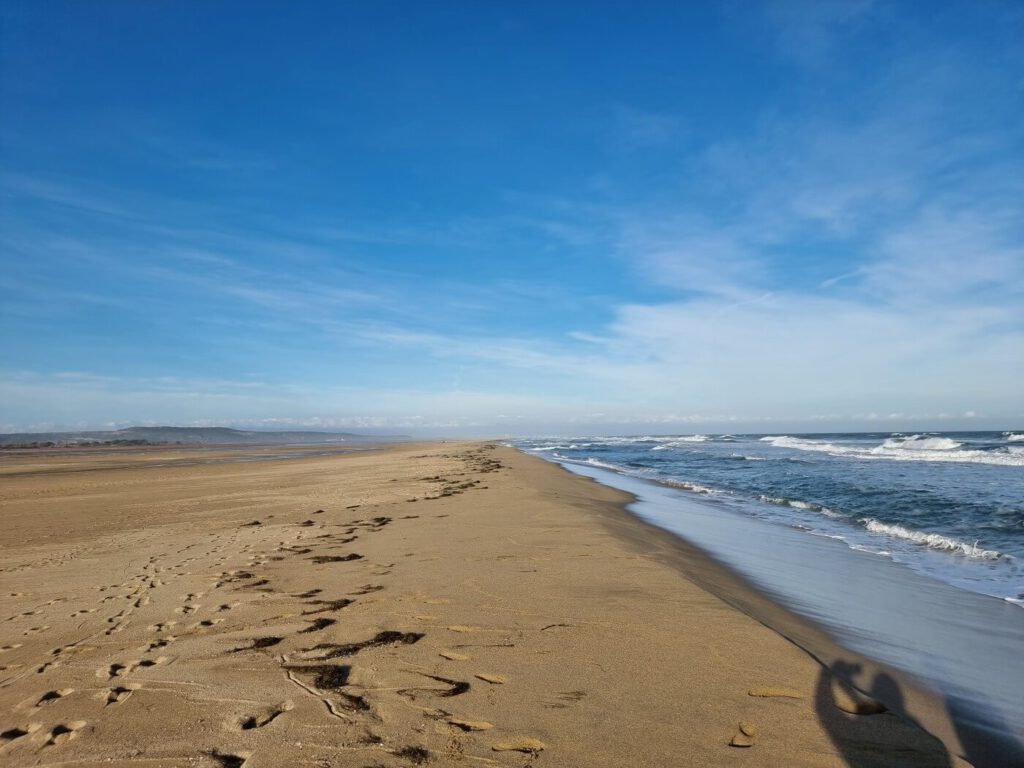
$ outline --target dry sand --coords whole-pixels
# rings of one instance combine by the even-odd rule
[[[465,443],[394,446],[350,455],[237,463],[194,463],[188,451],[6,456],[0,461],[0,499],[4,531],[0,562],[0,765],[273,766],[836,766],[959,766],[934,737],[830,680],[810,655],[734,606],[757,603],[700,556],[623,512],[624,495],[503,447]],[[722,600],[698,584],[718,583],[732,596]]]

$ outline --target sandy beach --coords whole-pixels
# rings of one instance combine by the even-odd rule
[[[513,450],[487,443],[404,444],[338,455],[277,458],[273,451],[187,451],[12,453],[0,460],[0,501],[5,526],[0,561],[0,764],[11,765],[247,766],[735,766],[966,766],[938,739],[911,722],[939,722],[910,697],[903,716],[887,711],[824,671],[859,662],[777,611],[772,627],[792,627],[789,640],[762,620],[773,606],[692,549],[624,512],[625,495]]]

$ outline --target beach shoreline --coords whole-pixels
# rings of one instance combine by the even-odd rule
[[[486,443],[394,445],[345,455],[235,462],[25,472],[16,458],[0,464],[8,539],[0,555],[4,578],[0,704],[10,712],[0,757],[14,765],[143,760],[149,765],[359,765],[659,765],[665,762],[699,765],[965,765],[939,705],[895,673],[839,648],[824,632],[787,611],[697,548],[627,512],[628,494],[578,477],[538,458]],[[869,690],[879,678],[901,690],[903,718],[883,711],[847,683]],[[943,743],[908,721],[924,723]]]

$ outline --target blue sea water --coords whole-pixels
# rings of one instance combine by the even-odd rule
[[[1024,432],[776,434],[772,435],[698,435],[521,439],[516,447],[562,461],[601,467],[679,488],[749,516],[799,529],[808,535],[833,537],[849,546],[896,562],[950,584],[1024,605]]]
[[[943,699],[965,754],[977,766],[1024,765],[1024,536],[1024,430],[1012,432],[791,434],[544,438],[518,440],[515,447],[561,464],[573,472],[628,491],[637,498],[629,509],[641,518],[687,539],[748,579],[774,599],[828,631],[844,647],[901,670]]]

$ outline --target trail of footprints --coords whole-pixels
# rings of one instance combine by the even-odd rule
[[[361,716],[371,722],[380,720],[364,690],[354,689],[350,682],[352,657],[378,648],[416,644],[425,637],[423,633],[387,630],[355,643],[320,642],[274,658],[285,673],[305,694],[317,697],[331,714],[350,723],[353,716]],[[245,568],[221,571],[211,583],[211,589],[244,593],[275,592],[269,578],[256,572],[264,565],[293,557],[307,558],[315,569],[362,561],[364,556],[347,548],[362,535],[378,532],[395,521],[392,517],[379,516],[342,523],[339,531],[297,536],[281,541],[273,552],[256,552],[251,543],[239,546],[234,536],[210,550],[208,554],[236,551],[251,555]],[[150,592],[168,586],[170,581],[190,573],[185,569],[200,558],[187,556],[171,567],[159,565],[170,557],[166,554],[151,556],[138,575],[126,583],[100,586],[98,592],[111,592],[100,603],[123,600],[129,604],[106,618],[102,635],[108,637],[126,629],[134,612],[151,605]],[[106,663],[95,675],[109,684],[97,694],[104,708],[123,705],[144,685],[125,680],[137,671],[171,663],[171,656],[148,656],[176,641],[177,619],[168,618],[148,626],[152,639],[140,648],[144,657]],[[290,596],[303,601],[301,614],[308,624],[295,632],[295,637],[320,633],[338,624],[334,615],[356,602],[356,598],[386,589],[382,584],[367,583],[343,596],[326,598],[318,587]],[[468,474],[500,471],[502,465],[479,450],[444,458],[462,458],[467,471],[448,477],[435,475],[419,479],[431,487],[422,500],[438,499],[485,487],[480,479],[464,479]],[[0,749],[28,738],[46,748],[56,747],[74,738],[90,724],[83,720],[53,724],[47,731],[40,722],[21,723],[0,732]],[[452,699],[471,691],[471,681],[420,671],[423,683],[395,691],[409,702]],[[294,708],[290,700],[234,718],[230,725],[240,732],[265,728]],[[426,709],[425,714],[462,732],[485,731],[493,724],[461,718],[443,709]],[[286,640],[280,635],[251,638],[248,644],[228,649],[227,653],[266,653]],[[189,618],[203,610],[203,592],[188,592],[174,612],[180,618]],[[219,766],[242,767],[253,754],[249,752],[228,753],[215,750],[204,754]],[[43,714],[49,706],[75,692],[70,688],[57,688],[39,694],[32,710]],[[430,757],[425,747],[408,746],[384,751],[417,765]],[[544,748],[538,741],[527,739],[494,746],[493,750],[535,754]],[[60,655],[74,651],[77,643],[53,650],[52,657],[35,670],[40,675],[59,663]],[[204,631],[224,621],[220,616],[200,619],[184,628],[188,632]],[[477,673],[474,678],[489,685],[501,685],[509,680],[496,673]],[[221,615],[241,606],[241,601],[228,599],[207,609]],[[310,518],[294,524],[301,529],[325,529],[329,525]],[[455,651],[442,651],[439,656],[454,663],[471,658]],[[370,574],[386,577],[393,566],[377,566]],[[70,615],[85,617],[100,610],[94,607],[77,611]],[[28,629],[24,635],[46,631],[46,624]],[[255,519],[241,527],[256,528],[266,523]],[[199,545],[194,543],[175,553],[182,556]],[[7,619],[40,614],[39,608]],[[0,652],[16,649],[20,644],[0,646]],[[222,566],[229,558],[224,554],[213,562]],[[322,553],[326,550],[346,549],[344,554]],[[369,741],[380,745],[378,736]]]

